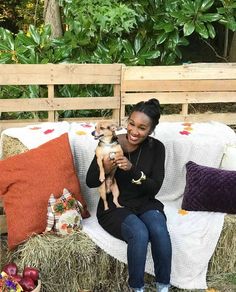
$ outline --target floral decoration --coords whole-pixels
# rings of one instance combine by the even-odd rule
[[[0,292],[19,292],[23,291],[22,287],[19,284],[12,276],[10,276],[4,272],[3,271],[0,275]]]
[[[60,214],[64,213],[65,210],[70,210],[75,209],[76,205],[76,199],[71,196],[70,196],[64,200],[61,198],[57,199],[55,205],[54,203],[53,210],[56,212],[54,213]]]

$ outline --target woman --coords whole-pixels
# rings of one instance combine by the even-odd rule
[[[135,105],[128,119],[127,134],[118,135],[119,144],[120,143],[125,154],[114,159],[104,159],[104,165],[107,175],[114,167],[118,167],[115,176],[120,191],[119,202],[124,208],[117,208],[112,201],[112,194],[108,194],[108,199],[109,209],[104,211],[103,201],[100,199],[97,210],[97,216],[99,224],[108,232],[112,235],[127,242],[127,253],[129,277],[129,285],[134,291],[139,292],[144,291],[144,276],[148,242],[151,242],[151,250],[154,264],[157,292],[168,292],[169,288],[171,264],[171,246],[170,239],[166,224],[166,218],[163,211],[163,204],[158,200],[155,197],[161,187],[164,177],[165,150],[164,146],[160,141],[149,136],[154,130],[159,121],[160,115],[160,105],[158,100],[151,99],[146,102],[140,102]],[[95,156],[87,173],[86,183],[90,187],[98,187],[101,183],[99,180],[99,170]]]

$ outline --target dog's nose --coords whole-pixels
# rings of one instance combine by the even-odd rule
[[[91,135],[95,136],[96,131],[95,130],[91,132]]]

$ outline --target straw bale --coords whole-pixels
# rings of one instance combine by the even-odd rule
[[[59,292],[84,291],[103,292],[101,291],[127,292],[131,291],[127,284],[128,278],[127,266],[110,256],[97,246],[86,234],[81,231],[65,236],[60,236],[49,234],[37,235],[33,236],[23,244],[19,245],[17,249],[12,252],[8,252],[7,261],[15,261],[21,271],[24,266],[30,266],[37,267],[40,271],[40,277],[42,281],[41,292]],[[146,280],[149,284],[149,291],[155,291],[154,277],[146,274],[145,276]]]
[[[2,136],[2,159],[8,158],[8,157],[22,153],[27,151],[28,149],[27,147],[16,138],[11,137],[4,134]]]
[[[221,235],[214,253],[209,264],[208,274],[211,275],[217,275],[225,273],[236,273],[236,234],[235,230],[236,224],[236,215],[226,215],[225,217],[223,229],[221,233]]]

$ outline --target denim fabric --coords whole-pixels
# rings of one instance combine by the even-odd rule
[[[168,285],[160,283],[156,283],[157,291],[158,292],[168,292],[169,290],[169,286],[171,285]]]
[[[140,288],[144,287],[144,275],[148,243],[150,240],[151,246],[151,250],[154,263],[154,267],[156,282],[165,284],[169,284],[170,280],[171,262],[172,251],[169,233],[166,224],[166,220],[163,214],[156,210],[150,210],[138,216],[133,214],[128,215],[123,222],[121,228],[122,235],[127,244],[127,254],[129,277],[129,285],[133,288]]]

